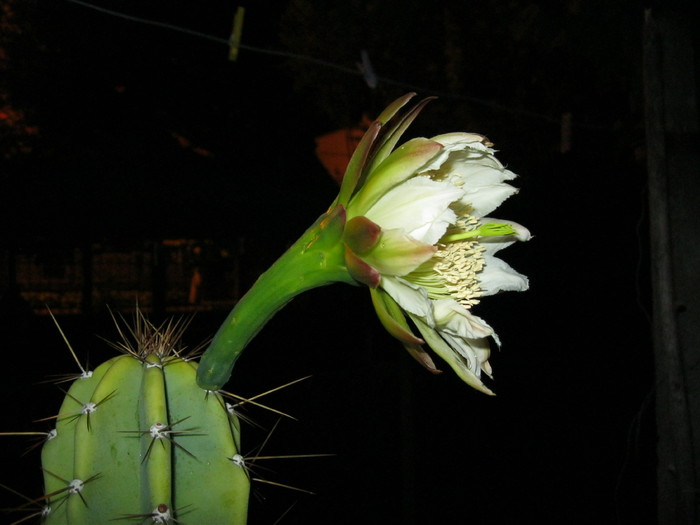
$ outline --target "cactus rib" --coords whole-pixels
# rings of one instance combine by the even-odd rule
[[[231,465],[229,459],[238,453],[240,445],[239,423],[235,414],[228,412],[221,394],[203,391],[196,384],[197,363],[183,356],[179,340],[184,323],[172,323],[159,328],[154,326],[138,313],[134,329],[120,330],[124,340],[116,345],[123,353],[98,366],[91,374],[84,372],[70,385],[56,419],[55,437],[46,440],[42,450],[46,504],[52,508],[43,521],[49,525],[73,525],[139,518],[165,524],[182,523],[181,515],[186,515],[188,523],[208,523],[243,525],[246,521],[250,480],[244,471]]]

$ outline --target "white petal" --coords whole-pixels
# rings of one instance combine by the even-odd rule
[[[480,371],[484,371],[490,378],[492,375],[492,369],[488,360],[491,353],[491,348],[488,339],[479,339],[475,340],[469,340],[465,342],[469,345],[471,350],[475,355],[479,365]]]
[[[442,336],[459,354],[463,356],[469,365],[469,369],[479,378],[482,370],[488,375],[492,376],[492,370],[488,360],[492,351],[488,340],[489,335],[500,346],[500,340],[492,328],[482,319],[476,316],[456,302],[449,300],[434,301],[436,328]]]
[[[419,176],[408,180],[387,192],[366,212],[365,216],[386,230],[391,229],[402,229],[416,239],[427,244],[435,244],[444,234],[448,226],[456,221],[456,214],[449,208],[450,204],[460,199],[464,192],[450,183],[434,181],[426,177]]]
[[[478,377],[480,377],[481,368],[476,355],[473,351],[470,345],[460,338],[456,338],[446,333],[441,333],[442,336],[452,349],[456,351],[459,355],[463,357],[467,365],[467,368]]]
[[[465,187],[465,194],[461,201],[461,203],[467,206],[473,216],[479,218],[490,213],[503,203],[508,198],[518,192],[517,188],[505,183],[495,184],[496,185],[477,187],[473,188],[469,187]]]
[[[427,175],[434,179],[447,181],[465,190],[465,196],[462,200],[462,204],[470,208],[472,215],[479,217],[489,213],[518,190],[503,182],[515,179],[515,174],[503,166],[492,154],[492,150],[479,142],[469,143],[470,138],[461,138],[459,133],[436,137],[438,142],[445,141],[443,149],[433,160],[420,170],[421,174]],[[474,135],[463,134],[470,137]]]
[[[487,138],[479,134],[463,132],[452,132],[449,133],[438,135],[429,139],[439,143],[445,146],[455,144],[467,144],[475,148],[482,148],[485,150],[490,150],[489,142]]]
[[[461,143],[457,142],[444,145],[441,153],[444,158],[441,163],[436,162],[442,157],[439,155],[432,159],[430,163],[426,164],[420,171],[436,170],[438,169],[444,173],[452,172],[466,174],[465,172],[472,166],[478,165],[502,172],[504,180],[511,180],[517,176],[514,173],[506,169],[502,163],[493,155],[493,150],[480,143],[470,143],[465,141]]]
[[[491,354],[491,348],[487,340],[476,340],[472,346],[472,350],[475,354],[483,370],[486,370],[489,375],[493,374],[492,373],[491,368],[488,362]]]
[[[475,352],[470,352],[468,346],[464,348],[465,355],[446,340],[444,334],[440,334],[430,327],[425,324],[418,316],[410,315],[428,345],[456,372],[461,379],[474,388],[490,395],[495,395],[492,391],[484,385],[480,378],[480,370],[484,367],[478,367],[476,364],[478,357]]]
[[[455,178],[459,178],[468,187],[475,187],[488,186],[502,183],[508,180],[512,180],[517,177],[513,172],[503,169],[498,169],[480,162],[459,161],[449,165],[450,173],[449,180],[454,181]]]
[[[438,154],[422,167],[420,168],[419,173],[424,173],[434,171],[443,170],[443,165],[447,163],[457,155],[461,157],[465,157],[469,155],[470,150],[465,153],[461,153],[469,146],[462,142],[455,142],[453,143],[445,143],[443,147]],[[480,143],[479,146],[483,146]]]
[[[491,351],[488,339],[484,338],[478,339],[466,339],[454,337],[443,333],[441,334],[451,347],[464,358],[468,365],[469,370],[473,372],[477,377],[481,377],[481,371],[484,370],[490,377],[492,374],[492,370],[488,361]]]
[[[432,308],[432,301],[428,298],[426,290],[422,287],[411,283],[399,277],[383,276],[379,285],[406,311],[421,317],[429,326],[433,327],[435,323]]]
[[[443,173],[447,173],[451,171],[450,165],[460,161],[477,162],[482,162],[494,168],[503,170],[503,166],[493,155],[494,151],[491,147],[492,144],[484,136],[471,133],[462,133],[458,132],[439,135],[429,139],[441,144],[443,148],[439,154],[433,158],[424,166],[418,171],[421,173],[438,170]]]
[[[441,332],[447,333],[457,337],[470,339],[485,338],[495,334],[493,329],[482,319],[474,315],[467,309],[452,299],[441,299],[433,301],[433,308],[436,326]]]
[[[517,272],[504,261],[499,258],[484,254],[484,260],[485,264],[483,270],[477,275],[482,291],[482,296],[489,296],[501,291],[523,291],[529,289],[529,283],[527,277]]]

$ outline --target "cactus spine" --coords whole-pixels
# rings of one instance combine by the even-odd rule
[[[220,393],[203,391],[196,384],[197,363],[182,356],[177,349],[181,329],[170,324],[161,332],[138,314],[136,329],[132,331],[137,344],[126,343],[117,345],[125,352],[76,379],[68,391],[57,417],[56,431],[51,433],[42,450],[46,500],[45,523],[49,525],[98,524],[120,519],[153,523],[208,523],[242,525],[246,522],[250,478],[239,460],[239,420],[227,407]]]

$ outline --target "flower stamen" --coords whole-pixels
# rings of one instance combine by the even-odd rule
[[[467,308],[473,305],[478,304],[482,291],[476,274],[484,268],[484,260],[483,253],[485,249],[478,241],[457,241],[441,246],[436,254],[435,273],[439,275],[449,296]]]
[[[468,240],[466,241],[457,241],[438,245],[438,250],[431,259],[405,277],[409,281],[424,288],[431,299],[443,299],[450,298],[455,300],[467,308],[477,304],[482,293],[476,274],[482,270],[484,266],[483,253],[485,249],[477,240]]]

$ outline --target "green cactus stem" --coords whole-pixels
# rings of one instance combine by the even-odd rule
[[[137,327],[133,332],[136,344],[128,342],[118,345],[124,352],[99,366],[90,374],[84,373],[71,384],[57,417],[55,433],[50,433],[43,447],[42,454],[47,509],[44,523],[51,525],[101,524],[116,520],[169,524],[182,523],[243,525],[246,521],[250,481],[244,466],[239,462],[240,438],[239,422],[235,414],[228,410],[221,394],[204,391],[196,385],[197,363],[182,355],[178,348],[181,329],[169,325],[164,329],[156,328],[139,315]]]

